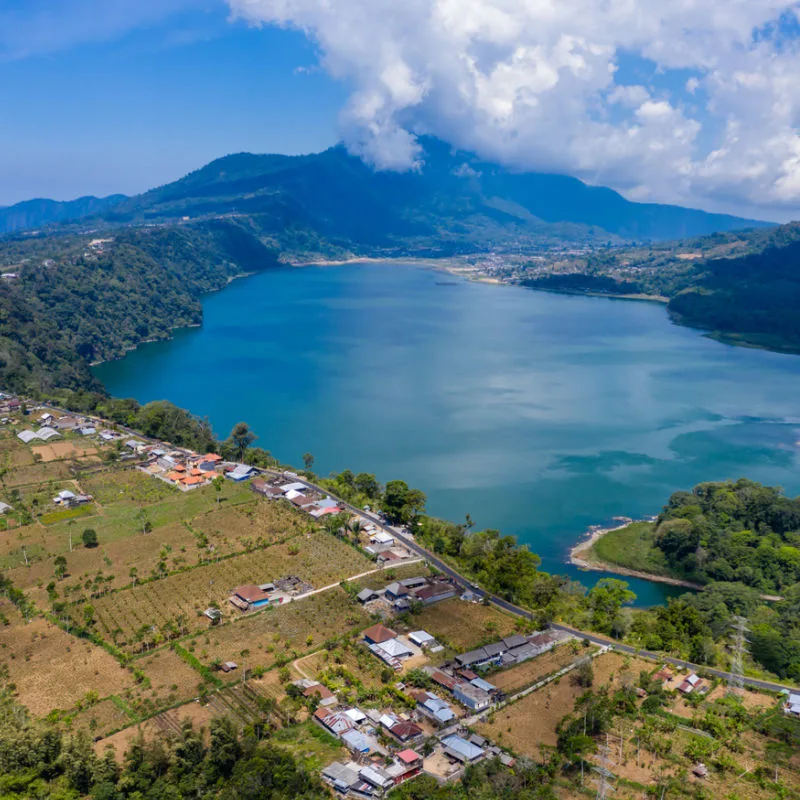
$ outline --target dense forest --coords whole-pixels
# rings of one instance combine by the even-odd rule
[[[743,479],[736,482],[702,483],[689,492],[675,492],[656,521],[654,544],[661,551],[672,573],[702,583],[714,581],[739,582],[763,592],[778,593],[800,581],[800,499],[789,499],[778,489]]]
[[[55,388],[99,388],[88,369],[91,362],[117,358],[142,341],[167,338],[175,328],[202,322],[201,294],[220,289],[235,275],[277,266],[276,253],[264,245],[244,224],[226,220],[213,220],[195,225],[123,229],[104,240],[93,240],[88,236],[67,235],[28,240],[9,240],[0,245],[0,259],[5,277],[0,283],[0,384],[4,389],[41,395]]]

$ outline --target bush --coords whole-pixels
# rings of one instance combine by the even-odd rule
[[[92,548],[97,547],[99,543],[98,539],[98,535],[94,529],[85,529],[82,534],[82,539],[83,543],[86,548]]]

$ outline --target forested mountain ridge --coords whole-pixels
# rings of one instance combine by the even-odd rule
[[[234,276],[278,266],[277,254],[261,242],[246,226],[231,220],[210,220],[195,225],[120,229],[104,240],[92,241],[90,236],[73,234],[6,243],[3,255],[14,276],[0,281],[0,386],[8,390],[45,392],[52,388],[99,388],[88,369],[91,362],[116,358],[143,341],[167,338],[175,328],[201,323],[201,295],[222,288]]]
[[[102,198],[87,196],[70,201],[58,201],[42,198],[25,201],[6,207],[0,208],[0,234],[36,228],[57,223],[67,222],[105,213],[117,204],[126,199],[125,195],[116,194]]]
[[[767,223],[667,205],[634,203],[609,188],[589,186],[574,178],[562,175],[515,171],[454,150],[439,140],[423,137],[424,154],[419,169],[406,172],[374,171],[339,145],[317,154],[298,156],[234,154],[216,160],[181,179],[120,203],[106,217],[121,222],[233,213],[247,214],[267,232],[280,226],[304,226],[333,241],[349,241],[355,249],[392,248],[462,252],[492,243],[501,249],[513,241],[607,242],[626,239],[662,240],[751,227],[764,227]]]

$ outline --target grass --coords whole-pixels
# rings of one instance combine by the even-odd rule
[[[42,515],[38,520],[44,525],[50,525],[67,520],[70,520],[82,517],[91,516],[95,514],[95,509],[93,504],[87,504],[75,507],[52,512]]]
[[[424,608],[411,622],[414,630],[423,629],[435,636],[441,643],[448,645],[458,652],[463,652],[510,635],[516,631],[516,619],[492,606],[485,606],[452,598]]]
[[[300,724],[292,726],[276,731],[271,741],[289,752],[302,763],[307,770],[318,771],[333,761],[340,759],[346,754],[346,750],[337,739],[324,731],[315,723],[310,720]]]
[[[641,521],[632,523],[618,530],[612,531],[602,536],[591,548],[588,560],[595,560],[639,571],[662,575],[670,575],[662,553],[654,545],[655,523]]]

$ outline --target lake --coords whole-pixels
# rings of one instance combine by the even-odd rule
[[[670,322],[662,305],[535,292],[517,287],[468,282],[409,265],[391,264],[279,269],[234,282],[222,292],[204,298],[204,326],[178,332],[172,341],[143,345],[122,360],[99,365],[94,371],[112,394],[147,401],[164,398],[210,419],[218,435],[225,437],[236,422],[246,420],[259,436],[258,443],[286,463],[300,464],[306,450],[314,454],[319,475],[347,468],[376,473],[382,481],[401,478],[427,493],[430,513],[460,521],[469,512],[478,525],[514,534],[541,556],[544,570],[570,574],[591,586],[602,574],[580,572],[564,564],[569,549],[592,524],[608,523],[616,515],[636,517],[657,513],[672,492],[705,480],[748,477],[800,493],[797,442],[800,438],[800,361],[797,357],[726,346]],[[653,604],[681,590],[631,579],[640,604]]]

